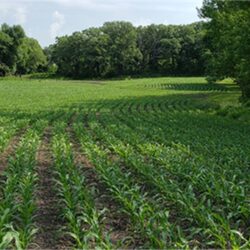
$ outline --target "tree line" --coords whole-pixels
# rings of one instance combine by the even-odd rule
[[[102,27],[86,29],[81,32],[76,32],[69,36],[64,36],[57,39],[55,44],[46,49],[51,63],[55,63],[58,67],[58,73],[65,76],[77,78],[88,77],[112,77],[130,75],[204,75],[203,41],[204,32],[202,23],[196,23],[189,25],[151,25],[144,27],[134,27],[130,22],[107,22]]]
[[[55,72],[59,75],[74,78],[95,78],[129,76],[146,76],[163,75],[167,76],[174,75],[191,76],[206,75],[209,82],[214,82],[229,77],[233,78],[241,87],[243,99],[250,98],[250,1],[204,0],[203,5],[199,12],[200,17],[205,21],[186,25],[154,25],[135,27],[130,23],[121,21],[104,23],[103,27],[85,29],[85,30],[57,38],[55,44],[51,45],[43,50],[35,39],[27,37],[21,26],[10,26],[3,24],[0,29],[0,75],[11,74],[26,74],[44,71]]]
[[[204,75],[203,41],[204,31],[202,23],[196,23],[188,25],[152,25],[144,27],[134,27],[131,23],[122,21],[118,22],[108,22],[99,28],[90,28],[80,32],[76,32],[71,35],[56,38],[56,43],[42,50],[38,42],[34,39],[27,37],[22,27],[18,25],[11,27],[4,23],[0,29],[0,74],[27,74],[40,71],[57,70],[57,74],[67,77],[77,78],[100,77],[113,77],[131,75]]]

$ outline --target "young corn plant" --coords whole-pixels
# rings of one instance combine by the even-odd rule
[[[199,168],[199,164],[203,165],[199,157],[190,153],[190,150],[181,145],[177,144],[172,147],[166,147],[159,144],[155,146],[151,144],[154,148],[148,147],[145,143],[145,138],[141,139],[139,136],[122,125],[115,127],[111,126],[106,129],[101,128],[93,118],[89,126],[94,130],[97,137],[123,159],[128,166],[133,166],[143,178],[157,188],[161,194],[179,208],[179,214],[196,223],[190,229],[189,235],[203,234],[203,238],[207,238],[206,243],[216,246],[225,247],[225,242],[230,245],[238,246],[247,244],[246,240],[239,231],[234,237],[231,237],[232,228],[227,220],[224,220],[222,216],[215,212],[213,207],[203,203],[207,200],[204,195],[201,200],[196,197],[194,190],[195,186],[200,191],[206,192],[206,183],[200,181],[198,177],[203,169]],[[216,227],[213,226],[208,218],[214,218]],[[117,139],[114,135],[130,143],[125,145],[121,140]],[[207,172],[207,178],[214,179],[214,176]],[[189,168],[195,175],[190,176]],[[197,225],[204,227],[198,230]],[[220,178],[216,177],[214,184]],[[114,122],[119,125],[119,120]],[[210,240],[211,236],[216,240]],[[219,190],[222,190],[220,183]],[[213,196],[216,197],[215,193]]]
[[[102,226],[102,211],[97,211],[93,200],[86,186],[81,168],[76,167],[74,163],[74,158],[72,148],[64,131],[65,124],[61,124],[55,131],[56,135],[54,136],[52,145],[54,158],[55,172],[55,180],[60,201],[60,205],[63,211],[63,215],[67,222],[68,234],[74,239],[77,248],[84,249],[92,247],[110,249],[111,245],[107,236],[103,233]]]
[[[5,149],[7,145],[10,140],[15,134],[16,133],[26,126],[27,126],[28,122],[28,120],[23,119],[19,119],[21,120],[13,121],[9,120],[7,124],[0,124],[0,153]]]
[[[14,246],[19,249],[26,249],[31,242],[36,231],[35,222],[35,218],[34,216],[36,207],[35,193],[37,177],[35,166],[36,164],[36,153],[39,143],[39,137],[46,123],[47,122],[39,121],[34,126],[34,128],[28,130],[25,136],[21,140],[16,152],[15,157],[10,158],[8,167],[4,174],[5,179],[4,183],[5,187],[1,191],[1,195],[0,208],[3,213],[0,220],[0,245],[6,247],[6,248]]]
[[[165,248],[170,245],[170,242],[179,246],[186,244],[184,238],[176,240],[177,237],[173,237],[173,225],[169,224],[168,212],[160,211],[156,210],[154,206],[147,201],[146,194],[142,194],[139,186],[132,183],[130,174],[123,174],[117,164],[109,160],[109,152],[103,150],[101,147],[97,146],[95,142],[84,128],[81,125],[73,127],[77,135],[82,144],[83,151],[89,158],[95,166],[97,172],[103,180],[112,194],[118,202],[122,204],[123,209],[130,217],[132,222],[135,227],[136,231],[143,235],[145,239],[149,240],[151,247]]]

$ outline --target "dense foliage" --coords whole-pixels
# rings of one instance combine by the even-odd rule
[[[24,39],[23,37],[21,44],[18,49],[17,66],[17,72],[21,74],[32,73],[41,70],[46,67],[47,59],[42,49],[39,44],[35,39],[26,37]]]
[[[58,72],[62,75],[75,78],[88,77],[99,77],[144,74],[179,75],[202,75],[204,71],[203,51],[204,51],[202,40],[204,31],[203,32],[202,23],[196,23],[189,25],[182,25],[178,26],[170,25],[153,25],[135,28],[130,22],[109,22],[98,28],[91,28],[80,32],[76,32],[69,36],[64,36],[57,39],[56,44],[48,48],[47,51],[50,56],[51,62],[58,64]]]
[[[0,28],[0,76],[3,76],[9,73],[14,74],[22,74],[35,72],[46,65],[46,58],[41,47],[38,42],[34,39],[26,37],[25,33],[23,29],[20,25],[8,26],[7,24],[3,24]]]
[[[250,98],[250,1],[233,1],[209,0],[205,0],[201,12],[201,16],[208,19],[206,25],[207,33],[206,38],[208,50],[207,55],[208,61],[207,66],[207,70],[212,80],[215,80],[228,77],[234,78],[241,86],[243,98]]]

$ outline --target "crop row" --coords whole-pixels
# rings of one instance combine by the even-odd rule
[[[179,212],[178,216],[183,220],[188,221],[190,225],[188,234],[193,236],[197,235],[202,237],[204,244],[225,248],[229,245],[234,247],[247,245],[249,242],[240,230],[241,227],[246,228],[246,221],[249,216],[248,208],[246,200],[246,195],[247,189],[244,177],[228,166],[228,171],[239,174],[233,180],[227,179],[225,175],[225,171],[216,164],[207,164],[205,159],[192,153],[189,149],[184,146],[179,144],[168,147],[158,144],[153,144],[143,136],[138,134],[118,121],[107,116],[103,123],[112,124],[116,124],[116,126],[108,126],[108,130],[103,130],[94,117],[89,124],[92,129],[99,140],[106,143],[106,147],[111,148],[116,154],[120,156],[131,170],[137,170],[140,178],[158,188],[158,192],[162,194],[167,201],[174,205],[174,210]],[[237,180],[241,177],[240,186]]]
[[[35,192],[37,185],[36,160],[36,152],[39,145],[39,138],[47,122],[38,121],[31,130],[29,128],[25,135],[21,140],[15,153],[15,156],[9,159],[8,167],[3,175],[3,183],[1,183],[0,204],[1,215],[0,222],[0,248],[3,249],[15,246],[16,248],[21,249],[27,248],[31,242],[34,235],[37,231],[37,229],[34,223],[34,217],[36,209],[36,203]]]
[[[81,249],[86,249],[94,247],[92,246],[103,249],[111,249],[111,244],[109,241],[108,236],[103,233],[102,226],[102,217],[103,211],[98,211],[95,207],[95,203],[91,194],[86,185],[84,176],[81,167],[76,165],[74,161],[74,156],[72,146],[69,141],[68,136],[65,131],[66,127],[66,123],[60,122],[55,125],[54,130],[54,135],[52,144],[54,163],[55,184],[60,205],[62,215],[66,222],[67,226],[67,233],[73,240],[76,248]]]
[[[80,143],[82,154],[89,160],[96,175],[125,217],[129,219],[128,232],[133,232],[135,237],[139,236],[144,248],[225,248],[244,249],[250,247],[249,230],[250,207],[248,202],[249,190],[248,174],[249,160],[249,142],[246,137],[250,130],[243,124],[227,120],[199,110],[184,112],[154,112],[154,109],[164,111],[165,100],[160,103],[153,100],[149,102],[124,102],[107,104],[103,101],[89,106],[90,110],[83,106],[76,106],[72,108],[46,114],[43,114],[47,121],[36,121],[35,117],[18,145],[14,156],[9,159],[8,167],[1,177],[0,194],[0,248],[11,248],[26,249],[32,246],[34,237],[38,232],[36,221],[38,177],[36,166],[36,155],[42,132],[49,122],[53,132],[50,148],[53,158],[53,178],[59,207],[61,216],[65,223],[64,236],[69,237],[72,248],[86,249],[91,248],[112,249],[118,247],[110,237],[105,216],[109,212],[98,208],[96,197],[88,183],[84,168],[76,160],[75,147]],[[11,137],[28,124],[27,120],[19,120],[10,127],[8,121],[1,120],[2,133],[0,137],[0,151],[4,149]],[[190,104],[184,101],[183,106]],[[110,110],[118,111],[111,114]],[[153,112],[141,112],[148,110]]]
[[[6,125],[5,123],[0,124],[0,153],[4,150],[7,145],[9,141],[14,135],[16,133],[21,129],[28,125],[28,120],[19,120],[15,121],[8,121]]]
[[[146,88],[150,88],[165,89],[177,90],[190,91],[213,91],[211,92],[220,91],[225,91],[229,90],[223,85],[213,84],[149,84],[145,85]]]
[[[83,151],[91,161],[95,167],[95,170],[107,187],[110,192],[117,202],[121,205],[123,210],[129,217],[134,228],[134,231],[140,234],[142,238],[149,244],[148,246],[156,248],[164,248],[172,246],[179,247],[184,247],[186,242],[181,233],[174,225],[170,223],[168,210],[157,208],[157,205],[151,202],[152,197],[149,198],[147,194],[143,191],[141,186],[135,183],[130,173],[125,174],[121,169],[119,163],[113,160],[108,149],[97,144],[98,143],[87,129],[83,127],[81,123],[74,125],[74,130],[81,143]],[[154,200],[158,199],[157,195],[155,195]]]

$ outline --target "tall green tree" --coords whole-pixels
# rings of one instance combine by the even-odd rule
[[[177,28],[179,35],[176,36],[179,37],[181,50],[180,48],[177,60],[177,68],[176,73],[183,75],[193,75],[191,76],[199,75],[203,75],[205,68],[205,59],[204,55],[205,51],[204,36],[205,36],[204,23],[199,22],[188,25],[182,25]]]
[[[17,71],[20,74],[34,73],[46,65],[47,61],[46,57],[41,47],[37,41],[36,39],[26,37],[22,39],[22,42],[18,48]]]
[[[15,73],[18,53],[18,48],[22,42],[22,40],[25,36],[25,33],[22,27],[19,25],[10,26],[6,24],[2,24],[0,30],[0,71],[2,75],[6,74],[7,72],[11,72]]]
[[[58,68],[58,73],[64,76],[69,76],[73,77],[73,63],[71,59],[72,53],[71,49],[70,48],[70,37],[68,36],[63,36],[59,38],[56,38],[56,43],[52,46],[49,47],[47,51],[47,54],[50,53],[50,58],[49,56],[50,61],[56,64]]]
[[[142,62],[142,71],[148,73],[157,73],[158,71],[158,60],[160,52],[160,42],[163,37],[162,38],[163,31],[162,33],[162,29],[166,27],[163,25],[155,25],[153,24],[148,26],[142,27],[142,26],[138,28],[137,33],[138,31],[138,44],[139,48],[142,53],[143,57]]]
[[[110,75],[124,75],[137,73],[139,71],[142,55],[137,45],[137,33],[135,28],[130,22],[124,22],[109,22],[105,23],[101,29],[101,31],[105,33],[109,37],[108,42],[108,55],[112,58],[111,63],[111,68]]]
[[[242,96],[245,100],[250,98],[250,1],[244,1],[214,0],[205,0],[200,11],[200,16],[207,19],[206,27],[207,29],[206,41],[209,48],[206,53],[208,62],[207,65],[207,72],[211,79],[215,80],[230,77],[234,78],[240,85],[242,92]]]
[[[178,57],[181,50],[181,40],[177,32],[178,31],[176,26],[168,26],[162,25],[160,31],[162,35],[159,42],[159,53],[157,59],[157,68],[158,72],[165,74],[175,74],[178,66]]]
[[[101,77],[105,76],[109,73],[111,68],[110,61],[110,56],[108,52],[109,43],[109,39],[108,35],[102,32],[101,29],[95,28],[90,28],[90,29],[83,31],[82,34],[85,40],[85,42],[82,47],[82,55],[84,55],[83,63],[81,69],[79,73],[80,76],[95,77]]]
[[[110,69],[110,57],[107,51],[108,45],[108,41],[109,37],[105,34],[98,28],[90,28],[92,29],[85,30],[81,32],[75,32],[70,36],[66,36],[58,38],[56,44],[52,47],[50,47],[51,55],[51,60],[57,64],[58,68],[58,73],[66,76],[75,78],[86,77],[97,77],[104,76],[109,73]]]
[[[96,77],[115,76],[133,74],[139,71],[141,57],[141,53],[137,45],[137,35],[136,30],[130,23],[124,22],[109,22],[111,23],[106,23],[100,28],[91,28],[80,32],[76,32],[71,35],[58,38],[55,45],[50,49],[52,52],[52,59],[58,66],[58,72],[63,75],[76,78],[83,77]]]
[[[0,31],[0,76],[3,76],[10,71],[10,68],[8,64],[8,57],[10,48],[12,44],[12,40],[11,37],[2,31]]]
[[[139,27],[137,31],[138,33],[138,45],[143,55],[142,72],[153,73],[151,74],[178,75],[202,75],[204,72],[204,63],[203,56],[204,50],[203,45],[203,26],[201,22],[188,25],[154,25],[154,24],[144,27]]]
[[[202,31],[204,27],[199,23],[181,26],[175,25],[152,25],[145,27],[141,27],[135,28],[130,22],[109,22],[98,28],[92,28],[84,30],[81,32],[76,32],[69,36],[64,36],[57,39],[56,43],[45,50],[48,55],[49,62],[58,66],[58,73],[65,76],[77,78],[86,77],[104,77],[141,74],[182,75],[202,75],[204,71],[204,63],[203,56],[204,50],[202,45],[203,39]]]

